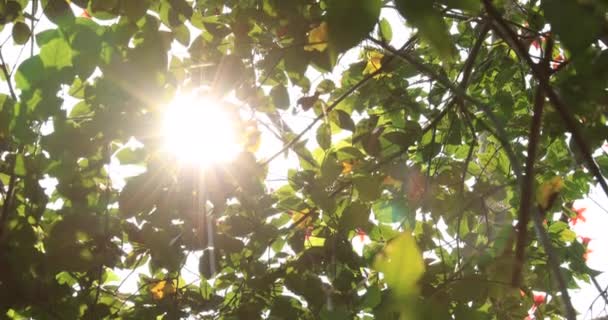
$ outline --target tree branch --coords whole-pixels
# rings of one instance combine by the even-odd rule
[[[530,67],[533,74],[539,83],[539,88],[545,92],[551,102],[556,108],[577,142],[581,140],[583,144],[579,144],[588,161],[591,160],[589,164],[599,171],[589,153],[588,147],[582,139],[580,132],[572,115],[568,113],[566,109],[549,84],[548,79],[544,74],[542,66],[534,64],[522,45],[518,40],[516,34],[507,26],[502,17],[493,6],[490,0],[484,0],[484,4],[487,12],[493,20],[494,29],[515,51]],[[535,229],[540,241],[546,252],[549,264],[561,292],[567,319],[572,320],[576,320],[576,313],[572,305],[567,288],[566,282],[560,268],[560,264],[546,231],[542,224],[541,213],[537,207],[532,215]],[[605,182],[600,173],[599,179],[605,186]],[[605,190],[608,195],[608,185]]]
[[[576,320],[576,312],[571,302],[567,288],[566,282],[560,269],[560,262],[557,256],[546,231],[542,224],[541,213],[539,209],[535,207],[534,212],[535,213],[531,215],[533,219],[535,229],[541,243],[546,252],[548,263],[555,276],[560,291],[566,314],[566,318],[569,320]]]
[[[521,196],[517,228],[517,240],[515,254],[515,263],[512,276],[512,287],[519,287],[525,256],[525,243],[527,239],[527,227],[530,220],[530,214],[532,207],[532,197],[535,171],[534,166],[540,135],[543,106],[545,98],[541,88],[537,88],[533,117],[530,130],[525,171],[525,175],[522,178],[521,191],[520,196]]]
[[[517,228],[517,239],[515,255],[515,263],[512,276],[512,287],[519,287],[525,256],[525,244],[527,236],[527,227],[530,220],[530,214],[533,204],[532,197],[534,186],[535,169],[534,166],[539,142],[542,123],[542,116],[545,100],[545,96],[542,89],[539,85],[536,91],[534,109],[529,133],[525,173],[521,187],[521,196],[519,214]],[[552,38],[548,38],[545,50],[545,56],[541,63],[544,77],[548,78],[550,67],[551,54],[554,44]]]
[[[14,156],[10,158],[9,163],[9,169],[10,175],[8,187],[4,201],[0,218],[0,242],[2,239],[5,225],[12,206],[17,179],[15,172],[14,174],[16,163],[16,157],[20,152],[20,148],[18,148],[18,152]],[[1,65],[0,67],[6,79],[9,91],[11,96],[13,100],[17,101],[17,96],[12,86],[10,73],[8,71],[7,66],[1,51],[1,46],[0,48],[0,61]]]
[[[540,87],[544,90],[546,95],[551,103],[558,112],[567,129],[572,135],[572,137],[579,148],[589,170],[594,176],[604,192],[608,197],[608,185],[601,172],[594,160],[590,149],[584,138],[578,123],[574,116],[571,114],[569,109],[549,83],[548,78],[544,78],[542,69],[534,63],[523,46],[517,39],[517,34],[507,26],[505,21],[493,6],[489,0],[484,0],[485,6],[489,14],[493,19],[494,30],[511,46],[521,59],[525,61],[531,69],[534,76],[539,82]]]

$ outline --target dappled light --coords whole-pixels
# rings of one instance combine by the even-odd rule
[[[603,231],[608,224],[608,141],[608,6],[601,0],[431,0],[111,0],[0,0],[0,319],[214,319],[380,320],[415,319],[597,319],[608,311],[608,233]]]

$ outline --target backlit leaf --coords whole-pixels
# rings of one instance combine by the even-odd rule
[[[57,38],[50,41],[42,47],[40,52],[40,56],[42,63],[45,68],[55,68],[59,70],[68,67],[72,65],[72,51],[68,42],[61,38]]]
[[[398,298],[410,298],[418,293],[418,282],[425,271],[425,266],[422,257],[415,240],[409,233],[403,233],[388,243],[382,252],[377,255],[374,264],[374,268],[383,273],[388,284]]]

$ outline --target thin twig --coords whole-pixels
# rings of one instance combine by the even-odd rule
[[[7,67],[6,63],[2,54],[1,47],[0,48],[0,63],[1,63],[0,67],[6,79],[6,80],[10,94],[13,99],[13,100],[17,101],[17,96],[12,85],[11,79],[11,75],[8,70]]]
[[[35,31],[34,33],[37,22],[37,20],[31,19],[30,24],[30,35],[31,39],[30,48],[30,56],[34,56],[35,39],[35,35],[34,37]],[[35,17],[38,7],[38,0],[32,0],[32,6],[31,11],[32,9],[31,16]]]
[[[507,135],[501,122],[496,118],[487,105],[477,99],[470,96],[461,88],[454,84],[446,77],[437,73],[416,58],[410,55],[406,52],[401,52],[384,43],[373,38],[369,39],[382,47],[382,48],[396,56],[400,59],[412,65],[422,73],[433,79],[451,91],[461,99],[468,101],[482,110],[493,123],[495,127],[495,137],[498,139],[505,150],[513,168],[513,170],[518,180],[520,179],[522,170],[516,156],[511,147],[511,143],[508,139]]]
[[[606,292],[606,290],[603,290],[600,285],[595,276],[589,273],[588,274],[592,281],[592,282],[598,291],[600,296],[602,297],[606,305],[608,305],[608,295]]]
[[[324,114],[320,114],[306,127],[299,133],[280,150],[271,156],[262,163],[263,167],[268,164],[281,154],[286,151],[299,141],[302,137],[316,125],[316,123],[323,119],[324,119]],[[370,80],[377,75],[384,71],[382,67],[381,68],[372,73],[369,74],[362,79],[356,84],[350,88],[327,107],[326,111],[329,112],[336,108],[341,102],[353,93],[364,85]]]
[[[378,70],[367,75],[357,83],[342,94],[335,100],[326,108],[326,112],[330,112],[334,109],[345,99],[357,90],[363,86],[369,81],[379,74],[383,72],[387,65],[392,61],[393,57],[389,57]],[[316,123],[324,119],[325,115],[323,113],[318,116],[305,128],[281,149],[266,160],[261,164],[264,166],[268,164],[277,157],[284,152],[290,148],[296,143],[310,130],[314,127]],[[408,47],[414,42],[412,39],[418,39],[414,36],[403,46],[401,50],[402,50]]]

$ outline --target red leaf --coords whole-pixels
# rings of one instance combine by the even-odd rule
[[[570,218],[570,223],[571,221],[572,225],[576,225],[579,220],[583,222],[586,222],[586,219],[584,215],[583,214],[586,210],[586,208],[582,208],[576,209],[573,208],[572,210],[576,213],[576,217],[572,218]]]
[[[277,37],[281,38],[285,36],[287,34],[288,30],[287,26],[283,26],[279,28],[278,28],[276,32]]]
[[[540,47],[540,46],[537,40],[535,40],[531,43],[531,47],[532,46],[536,49],[538,50]]]
[[[358,228],[356,229],[357,235],[358,235],[361,242],[363,243],[365,239],[366,234],[364,230],[360,228]]]
[[[546,298],[546,293],[535,293],[533,297],[534,305],[537,306],[538,306],[544,303]]]

